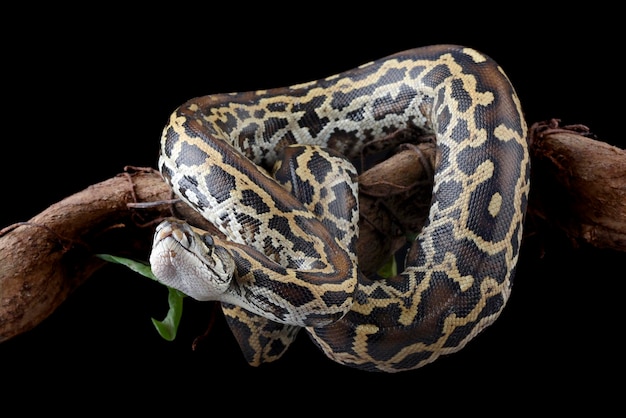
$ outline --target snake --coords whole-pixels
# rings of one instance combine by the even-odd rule
[[[340,364],[367,371],[393,373],[420,368],[445,355],[458,352],[499,317],[509,299],[520,251],[529,189],[530,164],[526,124],[518,95],[502,68],[490,57],[470,47],[455,45],[433,45],[402,51],[325,78],[284,87],[242,92],[208,94],[188,100],[172,113],[162,132],[158,168],[175,195],[195,209],[223,234],[212,234],[174,218],[164,220],[156,229],[149,263],[158,281],[200,301],[218,301],[247,362],[253,367],[279,359],[302,329],[328,358]],[[436,152],[431,203],[426,222],[410,244],[401,272],[390,277],[363,274],[355,249],[358,236],[358,172],[353,162],[368,145],[384,151],[397,147],[400,129],[435,137]]]

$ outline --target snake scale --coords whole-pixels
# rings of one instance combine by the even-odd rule
[[[302,328],[332,361],[369,371],[397,372],[421,367],[444,355],[460,350],[500,315],[509,297],[519,253],[529,188],[529,160],[526,125],[517,95],[504,72],[492,59],[470,48],[453,45],[435,45],[400,52],[320,80],[287,87],[238,93],[208,95],[190,100],[175,110],[163,131],[158,168],[177,196],[192,206],[225,235],[226,239],[211,235],[172,218],[157,226],[150,261],[156,279],[198,300],[220,300],[225,317],[249,364],[257,365],[279,359]],[[404,270],[393,278],[367,277],[360,272],[355,251],[359,220],[357,172],[351,162],[368,145],[387,148],[395,146],[393,132],[403,129],[434,135],[438,154],[429,217],[407,254]]]

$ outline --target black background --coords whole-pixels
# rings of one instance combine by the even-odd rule
[[[436,10],[385,3],[355,11],[335,5],[289,6],[284,15],[277,6],[254,10],[242,4],[228,4],[222,10],[188,10],[182,4],[149,11],[109,10],[101,6],[77,11],[53,9],[24,11],[15,30],[5,31],[2,202],[0,227],[28,219],[56,201],[121,172],[125,165],[155,166],[161,129],[174,108],[191,97],[220,92],[243,91],[282,86],[321,78],[405,49],[436,43],[455,43],[474,47],[498,61],[515,85],[530,123],[555,118],[586,125],[604,141],[624,147],[617,111],[623,110],[616,52],[620,50],[616,27],[607,23],[605,10],[511,10],[490,16],[449,6]],[[131,400],[130,405],[196,405],[205,414],[231,396],[230,406],[270,412],[282,407],[286,399],[298,399],[301,410],[322,409],[334,401],[354,412],[382,402],[388,410],[404,405],[417,412],[435,404],[443,411],[458,403],[468,410],[489,410],[502,400],[510,407],[605,405],[611,391],[591,392],[616,375],[619,334],[617,281],[624,273],[624,254],[573,247],[558,237],[532,237],[525,242],[511,300],[498,321],[462,351],[416,371],[390,375],[360,372],[330,362],[313,346],[304,332],[281,361],[256,369],[246,365],[220,316],[209,336],[195,352],[190,349],[193,338],[204,331],[212,306],[187,300],[177,341],[162,341],[153,329],[149,317],[163,318],[167,308],[166,289],[118,266],[108,266],[97,273],[37,328],[0,345],[4,394],[54,395],[55,404],[69,409],[73,399],[88,399],[117,407],[119,399]]]

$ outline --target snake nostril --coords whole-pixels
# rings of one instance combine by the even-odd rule
[[[186,232],[182,230],[178,229],[172,229],[170,234],[175,240],[184,245],[189,244],[190,240]]]

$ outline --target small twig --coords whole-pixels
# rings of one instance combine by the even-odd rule
[[[172,199],[150,202],[132,202],[127,204],[128,207],[134,209],[148,209],[157,207],[165,205],[172,205],[181,202],[181,199],[175,198],[177,199]]]
[[[559,126],[561,119],[553,118],[547,121],[537,122],[531,125],[529,132],[529,142],[531,147],[535,145],[539,141],[545,138],[545,136],[560,133],[573,133],[590,138],[595,139],[595,135],[591,133],[589,128],[585,125],[581,124],[570,124],[572,125]]]

